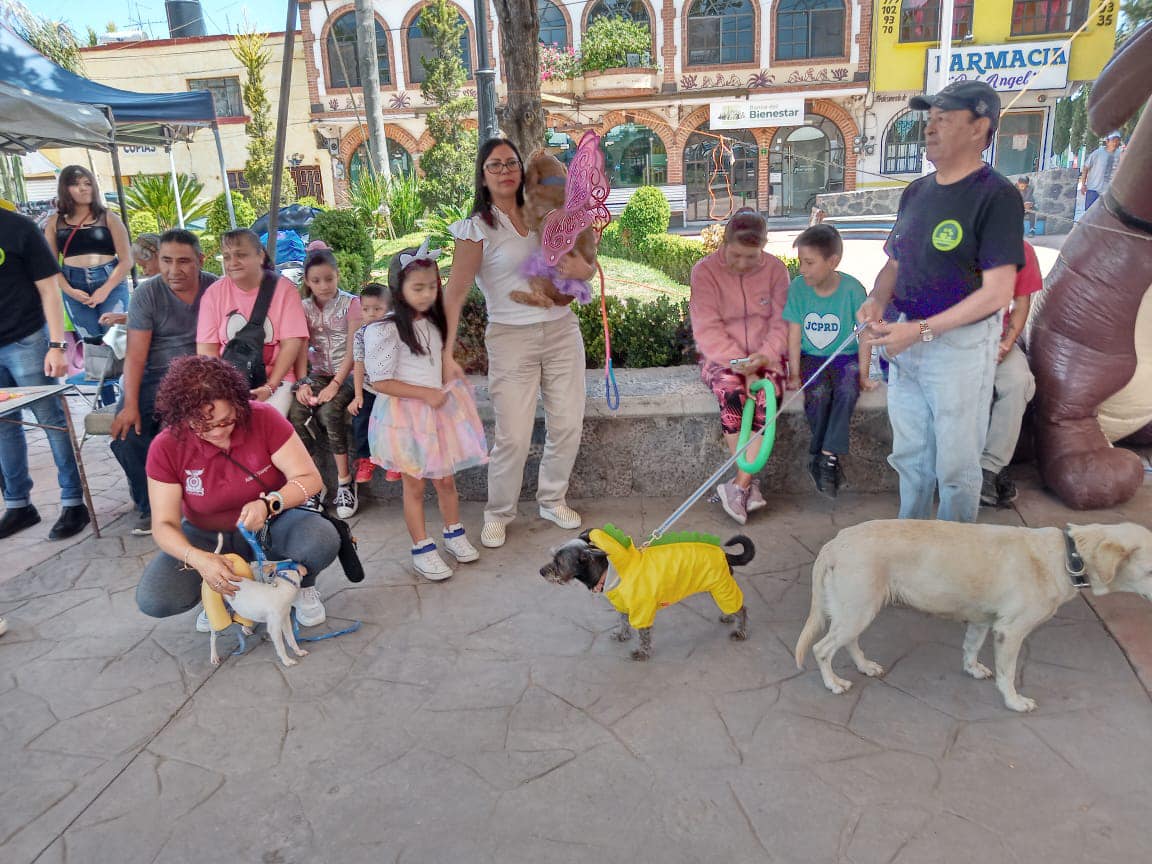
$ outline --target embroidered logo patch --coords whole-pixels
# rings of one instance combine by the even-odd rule
[[[4,249],[0,246],[0,266],[3,266],[6,260],[6,253]]]
[[[200,469],[194,470],[190,469],[186,469],[185,493],[190,495],[201,496],[205,494],[201,475],[203,474],[205,469]]]
[[[936,225],[932,234],[932,245],[938,250],[944,252],[951,251],[959,246],[963,238],[963,231],[961,225],[955,220],[945,220]]]

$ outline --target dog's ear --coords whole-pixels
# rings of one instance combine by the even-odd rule
[[[1136,550],[1109,535],[1109,526],[1095,525],[1081,526],[1069,525],[1069,530],[1089,569],[1093,571],[1102,585],[1111,585],[1122,567]]]
[[[588,559],[606,561],[608,557],[606,552],[593,545],[589,545],[585,553]]]
[[[591,545],[590,537],[591,529],[587,529],[578,535],[578,539],[586,543],[587,544]]]

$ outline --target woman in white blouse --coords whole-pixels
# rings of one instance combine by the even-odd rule
[[[580,445],[585,403],[585,351],[576,316],[568,306],[542,308],[520,304],[509,298],[512,291],[530,291],[528,280],[521,272],[522,265],[539,247],[539,238],[526,229],[521,210],[524,200],[522,160],[511,140],[497,138],[485,142],[479,149],[476,168],[476,193],[471,216],[450,227],[456,239],[452,270],[444,296],[449,338],[444,357],[444,379],[464,375],[452,354],[463,302],[474,281],[484,295],[488,318],[485,340],[489,364],[489,387],[495,415],[495,435],[488,468],[488,498],[480,542],[491,549],[505,544],[507,524],[515,518],[535,417],[538,393],[545,411],[546,439],[540,465],[537,494],[540,516],[566,529],[580,528],[581,518],[566,502],[570,475]],[[558,265],[565,278],[590,279],[596,265],[571,252]]]

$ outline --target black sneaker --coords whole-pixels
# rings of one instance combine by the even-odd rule
[[[130,533],[135,536],[148,536],[152,534],[152,523],[150,513],[141,513],[137,512],[133,526]]]
[[[983,477],[980,495],[980,504],[983,506],[995,507],[999,506],[1000,499],[1000,495],[998,487],[998,475],[994,472],[982,468],[982,473]]]
[[[0,519],[0,540],[41,522],[41,518],[35,507],[30,504],[24,507],[8,508]]]
[[[53,540],[65,539],[79,533],[90,523],[91,519],[86,506],[82,505],[62,507],[60,516],[49,532],[48,539]]]
[[[322,493],[318,493],[306,499],[298,508],[318,513],[324,513],[324,507]]]
[[[838,456],[822,454],[816,458],[816,483],[818,491],[825,496],[832,498],[837,497],[838,489],[841,484],[842,476]]]
[[[1014,483],[1008,475],[1006,467],[996,477],[996,486],[998,497],[997,506],[1004,508],[1010,507],[1018,496],[1018,491]]]

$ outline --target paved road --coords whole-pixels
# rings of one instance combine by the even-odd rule
[[[535,572],[565,533],[522,512],[503,550],[488,551],[444,585],[421,584],[406,568],[407,540],[396,505],[370,504],[356,522],[370,578],[355,587],[330,570],[320,580],[333,626],[361,619],[361,632],[317,644],[297,668],[283,670],[267,642],[213,670],[206,636],[192,632],[193,614],[156,622],[137,613],[132,593],[152,542],[128,536],[125,519],[0,583],[0,610],[13,629],[0,640],[0,862],[252,862],[290,864],[381,862],[549,862],[900,862],[1132,862],[1152,858],[1146,753],[1152,752],[1152,703],[1121,649],[1087,601],[1078,598],[1032,636],[1024,651],[1021,691],[1039,700],[1037,713],[1021,717],[1004,709],[993,685],[960,672],[961,626],[900,609],[885,610],[862,640],[867,651],[891,671],[880,681],[842,670],[856,685],[840,697],[825,692],[813,667],[798,673],[790,653],[809,605],[809,568],[819,547],[841,527],[896,512],[894,496],[845,494],[835,504],[813,495],[776,500],[746,528],[758,545],[757,559],[740,574],[750,611],[751,639],[732,644],[707,600],[696,598],[660,613],[652,661],[637,664],[608,636],[616,615],[582,588],[548,586]],[[671,500],[629,499],[583,503],[585,512],[641,535],[674,508]],[[1026,478],[1018,508],[989,517],[1010,524],[1056,524],[1070,516]],[[710,505],[699,505],[682,526],[728,534],[734,527]],[[1127,597],[1114,610],[1148,634],[1149,603]],[[1152,505],[1148,486],[1126,509],[1092,516],[1105,520],[1146,517]],[[480,510],[466,506],[465,524],[478,526]]]

